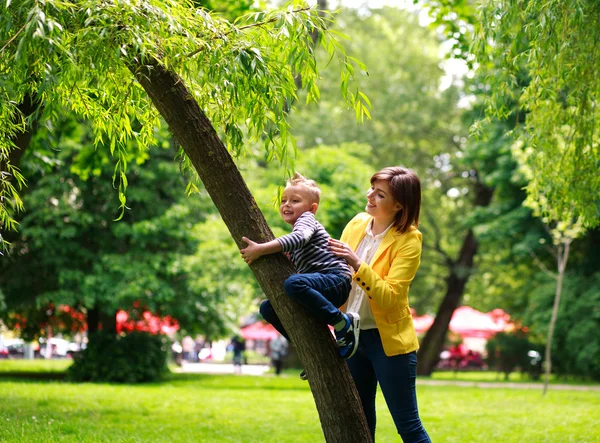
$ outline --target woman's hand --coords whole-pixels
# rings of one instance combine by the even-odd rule
[[[340,257],[344,258],[347,262],[354,270],[356,272],[359,268],[362,262],[362,260],[355,253],[350,246],[338,240],[332,238],[329,241],[329,247],[333,254]]]
[[[249,245],[245,248],[240,250],[240,252],[244,260],[247,264],[251,264],[251,263],[259,258],[263,255],[262,250],[262,244],[257,243],[245,237],[242,237],[242,241],[243,241]]]

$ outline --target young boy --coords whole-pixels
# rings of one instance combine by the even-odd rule
[[[240,252],[248,265],[263,255],[281,252],[288,253],[297,273],[285,280],[284,287],[286,294],[297,302],[318,319],[334,327],[340,357],[347,359],[353,356],[358,346],[359,334],[359,315],[354,313],[342,313],[339,309],[347,300],[351,286],[351,271],[346,261],[331,252],[328,245],[330,236],[315,217],[320,199],[320,190],[314,181],[296,173],[284,190],[280,207],[280,215],[285,222],[293,226],[292,232],[269,242],[260,244],[245,237],[241,239],[249,245]],[[260,307],[260,314],[285,337],[289,339],[269,300],[264,300]]]

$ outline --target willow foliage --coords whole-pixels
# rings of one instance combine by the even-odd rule
[[[190,0],[21,0],[17,2],[6,0],[0,7],[0,132],[0,164],[4,165],[0,181],[0,231],[15,228],[14,212],[22,208],[17,189],[26,183],[17,168],[9,162],[9,153],[15,147],[10,138],[27,128],[29,118],[19,113],[17,107],[26,95],[35,97],[41,104],[46,119],[64,112],[71,112],[92,122],[96,146],[108,145],[116,162],[113,179],[118,188],[122,211],[126,205],[127,166],[132,157],[132,139],[138,152],[144,152],[153,141],[154,130],[160,124],[159,115],[129,69],[133,66],[144,67],[144,60],[158,60],[181,77],[233,154],[243,153],[245,143],[250,139],[263,141],[268,159],[276,159],[288,167],[292,165],[294,145],[286,119],[290,104],[297,99],[295,77],[300,76],[309,101],[319,100],[318,72],[314,58],[311,33],[318,32],[320,44],[343,66],[341,77],[342,96],[360,118],[368,114],[366,98],[359,93],[354,81],[354,68],[365,69],[359,62],[346,56],[332,31],[326,29],[331,16],[323,17],[300,1],[291,1],[281,9],[250,14],[232,22],[197,6]],[[190,166],[184,157],[181,163]]]
[[[515,146],[530,178],[528,189],[530,205],[541,206],[543,214],[553,220],[579,219],[588,227],[598,226],[600,222],[600,154],[598,128],[600,124],[600,84],[598,74],[600,70],[600,3],[595,0],[485,0],[480,7],[479,16],[475,23],[474,55],[483,68],[494,66],[488,79],[492,91],[489,110],[492,116],[506,117],[510,112],[510,103],[517,102],[526,113],[526,119],[519,133],[520,143]],[[525,89],[518,88],[523,78],[527,79]]]

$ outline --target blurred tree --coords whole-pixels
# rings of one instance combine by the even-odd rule
[[[580,2],[577,14],[570,14],[571,8],[558,2],[528,2],[524,8],[508,3],[485,2],[477,12],[473,2],[458,0],[437,0],[428,2],[436,26],[443,25],[447,36],[454,42],[454,55],[464,58],[472,67],[478,67],[480,80],[471,87],[484,87],[488,92],[487,104],[488,124],[480,122],[475,125],[475,133],[495,122],[493,116],[508,120],[504,133],[517,135],[519,142],[510,137],[503,140],[506,161],[497,165],[514,165],[508,179],[503,178],[505,167],[496,172],[488,170],[486,180],[496,182],[495,200],[486,215],[480,211],[477,233],[487,251],[481,254],[483,270],[468,291],[482,303],[482,294],[496,293],[509,302],[520,316],[531,307],[538,289],[534,284],[540,271],[531,261],[531,256],[544,268],[554,259],[545,245],[553,240],[522,203],[525,199],[518,187],[527,187],[529,196],[525,206],[534,207],[551,228],[571,224],[578,217],[590,226],[597,224],[599,209],[597,193],[588,190],[598,188],[598,175],[593,164],[598,162],[597,138],[590,123],[598,119],[598,113],[586,105],[599,92],[597,78],[585,74],[598,67],[594,43],[597,39],[597,17],[594,13],[594,2]],[[558,280],[553,308],[547,311],[549,324],[554,325],[558,312],[562,277]],[[547,342],[548,370],[550,366],[550,349],[565,353],[565,349],[556,349],[551,342],[553,326],[536,325],[549,336]],[[572,240],[567,235],[564,250],[568,250]],[[586,240],[578,243],[580,249],[588,249]],[[579,321],[586,323],[594,321],[593,316]],[[471,45],[473,29],[475,32],[474,51]],[[505,192],[512,187],[518,192]],[[576,66],[572,71],[564,66]],[[567,256],[562,254],[563,266]]]
[[[555,297],[553,305],[552,314],[548,330],[545,354],[545,374],[543,394],[547,391],[551,369],[551,349],[554,331],[563,288],[563,283],[568,262],[571,245],[574,239],[579,236],[583,229],[578,222],[573,224],[569,223],[562,224],[552,230],[553,243],[555,248],[555,253],[557,264]]]
[[[18,105],[15,117],[15,123],[22,128],[11,137],[16,148],[10,151],[10,165],[18,167],[22,157],[29,147],[31,141],[37,130],[43,110],[40,106],[40,97],[33,98],[30,94],[25,94],[22,103]],[[64,127],[61,129],[54,126],[53,131],[42,131],[42,135],[38,134],[37,141],[34,145],[35,152],[34,156],[40,164],[34,164],[34,160],[30,166],[35,169],[44,168],[44,162],[52,161],[55,170],[57,165],[65,166],[65,161],[53,158],[56,150],[68,137]],[[76,181],[80,179],[87,180],[90,175],[99,175],[101,166],[105,168],[111,162],[105,151],[93,152],[80,152],[74,156],[74,161],[70,166],[71,172],[78,175],[69,178]],[[211,1],[197,1],[198,6],[224,14],[230,21],[250,11],[253,1],[241,0],[234,2]],[[47,316],[45,312],[54,312],[54,309],[37,309],[32,305],[27,305],[29,308],[26,316],[29,320],[27,330],[23,332],[26,337],[36,337],[44,330]],[[184,330],[207,333],[207,329],[213,330],[213,334],[217,332],[209,326],[211,322],[219,322],[219,316],[206,316],[208,310],[204,309],[204,320],[190,324],[182,318]],[[92,331],[96,330],[100,317],[104,317],[105,324],[109,319],[105,314],[100,312],[97,307],[90,306],[83,303],[84,310],[88,311],[92,320],[90,326]],[[55,294],[50,293],[41,298],[36,291],[31,294],[31,300],[35,299],[37,305],[44,304],[44,300],[53,299]],[[92,300],[96,298],[103,298],[102,294],[95,293],[86,297],[76,296],[67,297],[67,302],[73,302],[77,300]],[[121,307],[127,307],[131,300],[125,303],[116,295],[112,295],[114,303]],[[100,216],[103,226],[107,226],[106,222],[111,218],[101,218],[109,214],[103,213],[94,215]],[[29,250],[23,247],[23,239],[28,237],[26,233],[20,240],[20,247],[16,250]],[[137,160],[141,162],[147,158],[147,154],[138,154]],[[107,191],[104,195],[108,208],[111,193]],[[3,268],[10,269],[14,266],[15,260],[11,260],[12,266],[3,263]],[[70,144],[82,142],[84,140],[67,140]],[[12,314],[23,319],[23,311],[19,315],[13,310]],[[110,239],[117,240],[112,230],[109,235]],[[104,170],[104,179],[110,176],[109,171]],[[14,233],[8,232],[8,238],[15,238]],[[96,177],[93,181],[92,186],[99,185]],[[37,183],[30,178],[29,187]],[[211,315],[223,311],[210,310]],[[84,263],[73,260],[79,267]],[[58,272],[50,272],[49,275],[58,275]],[[86,143],[91,143],[91,138],[87,137]],[[6,170],[4,163],[0,170]],[[185,310],[184,312],[190,313],[194,310]],[[113,263],[116,269],[119,263]],[[6,306],[3,307],[2,312],[6,311]],[[45,174],[52,173],[48,169]],[[106,303],[100,303],[97,305],[106,305]],[[65,324],[68,332],[69,325]],[[90,164],[83,164],[86,162],[93,162]],[[54,330],[61,330],[55,326]],[[104,286],[111,287],[110,283]],[[41,315],[38,321],[34,320]],[[82,132],[80,127],[77,132]],[[67,161],[67,166],[72,161]],[[247,277],[248,272],[243,272]],[[223,328],[219,328],[222,334]],[[89,196],[85,196],[88,201]]]
[[[543,215],[558,222],[574,218],[591,227],[600,225],[600,175],[597,170],[600,159],[599,139],[596,128],[600,122],[600,112],[594,104],[600,97],[600,85],[597,74],[600,64],[598,49],[600,31],[597,0],[585,0],[568,3],[557,0],[531,0],[521,7],[489,1],[484,2],[480,11],[480,20],[475,32],[474,53],[479,63],[486,64],[493,59],[498,60],[502,67],[497,76],[487,78],[492,90],[489,110],[495,115],[506,116],[506,101],[517,100],[521,108],[527,112],[521,139],[527,141],[528,149],[524,150],[525,161],[535,172],[528,184],[529,199],[538,203]],[[526,88],[518,90],[513,87],[516,77],[529,73],[530,81]]]
[[[577,260],[575,250],[578,242],[574,241],[572,269],[565,275],[562,302],[559,306],[551,352],[553,372],[565,377],[570,375],[598,381],[600,377],[600,338],[597,332],[600,325],[600,317],[598,306],[600,299],[600,272],[586,272],[580,267],[584,264]],[[530,301],[524,317],[532,331],[547,336],[553,309],[556,287],[556,280],[545,273],[539,272],[531,283]],[[596,231],[587,238],[595,237],[596,247],[600,234]],[[582,245],[592,245],[586,240]],[[595,257],[596,267],[600,263]]]
[[[114,315],[118,309],[131,309],[134,304],[141,304],[156,313],[174,315],[187,331],[216,334],[223,333],[232,321],[230,309],[224,309],[224,299],[206,291],[211,285],[191,287],[192,277],[205,262],[195,264],[191,257],[209,236],[199,235],[190,220],[200,223],[213,208],[205,193],[200,199],[186,199],[182,192],[185,182],[172,159],[175,153],[165,137],[163,147],[153,147],[143,167],[134,163],[129,171],[131,188],[129,199],[131,211],[127,211],[121,223],[112,223],[117,205],[111,183],[112,167],[109,160],[94,154],[94,149],[89,143],[89,130],[86,126],[69,121],[54,129],[54,134],[60,134],[53,157],[46,157],[47,168],[35,170],[37,161],[25,159],[24,169],[28,174],[31,191],[23,198],[29,209],[21,219],[21,234],[14,243],[13,253],[0,263],[2,287],[12,316],[26,317],[33,327],[36,310],[44,313],[49,304],[80,307],[87,313],[90,333],[96,331],[100,321],[106,330],[115,325]],[[248,270],[237,269],[248,283],[252,281]],[[37,134],[37,140],[46,139],[46,130]],[[37,279],[14,277],[18,275],[36,275]],[[37,148],[34,141],[33,149],[38,155],[44,148]],[[227,295],[241,294],[246,292],[230,290]],[[32,330],[29,334],[38,335],[39,331]]]
[[[323,67],[320,100],[315,111],[315,106],[298,107],[290,120],[300,148],[309,148],[319,144],[334,145],[345,142],[363,143],[372,146],[370,161],[377,168],[400,163],[415,169],[423,176],[426,169],[432,167],[434,155],[456,150],[457,144],[452,137],[461,133],[460,110],[456,108],[460,91],[454,86],[442,87],[444,72],[441,67],[440,42],[432,31],[419,25],[418,15],[395,7],[372,9],[367,15],[348,8],[336,17],[334,31],[352,35],[351,39],[344,40],[343,44],[349,54],[360,54],[365,69],[360,78],[361,89],[372,103],[371,118],[360,125],[355,125],[352,113],[339,104],[335,98],[339,93],[339,69],[327,66],[330,58],[324,53],[319,53],[319,67]]]
[[[522,205],[526,198],[525,189],[528,177],[515,156],[514,141],[504,135],[507,131],[506,125],[510,120],[500,121],[492,120],[485,125],[486,138],[469,143],[464,158],[465,164],[476,168],[487,185],[494,188],[494,198],[489,206],[475,211],[471,216],[477,238],[481,246],[477,265],[478,271],[470,281],[464,298],[473,306],[483,310],[488,310],[501,306],[512,314],[512,320],[529,326],[535,335],[551,335],[549,324],[554,310],[557,327],[564,325],[554,333],[561,347],[554,345],[547,338],[546,345],[560,357],[546,359],[563,371],[567,365],[571,374],[591,375],[591,365],[581,363],[585,360],[577,355],[578,349],[562,349],[564,335],[570,335],[570,329],[589,330],[598,322],[592,311],[577,310],[581,317],[576,319],[567,313],[570,309],[551,302],[549,291],[549,274],[554,284],[554,300],[558,301],[556,274],[548,271],[556,266],[558,257],[565,258],[556,247],[561,241],[555,243],[550,229],[534,213],[530,207]],[[564,237],[563,247],[569,244],[572,270],[569,274],[564,270],[564,279],[571,282],[564,296],[570,298],[569,292],[578,294],[578,302],[584,305],[592,304],[595,296],[584,283],[580,288],[572,282],[592,281],[600,266],[597,254],[593,253],[598,234],[596,229],[577,241],[571,236]],[[586,343],[587,351],[597,345],[591,336]],[[560,314],[569,316],[565,321],[560,321]],[[548,323],[542,324],[541,319],[545,319]],[[569,359],[569,365],[563,363]]]
[[[434,321],[421,342],[418,357],[417,373],[421,375],[431,375],[439,359],[451,319],[454,311],[459,305],[467,283],[474,270],[474,259],[479,246],[472,227],[470,227],[464,237],[458,255],[454,258],[436,244],[437,251],[445,258],[448,269],[448,274],[446,278],[446,289],[444,297],[437,310]],[[492,199],[493,190],[482,183],[478,178],[474,176],[473,191],[473,206],[478,207],[487,207]]]
[[[597,172],[600,152],[596,128],[600,119],[600,113],[595,104],[600,94],[600,84],[596,74],[600,65],[597,45],[600,35],[596,0],[584,0],[568,3],[557,0],[546,1],[534,0],[519,3],[485,0],[476,8],[475,2],[464,0],[434,0],[425,2],[431,9],[435,24],[443,26],[448,37],[454,38],[456,54],[489,74],[486,81],[490,88],[487,115],[504,118],[513,112],[514,103],[528,115],[522,119],[514,135],[528,146],[523,153],[523,160],[535,173],[527,185],[529,199],[541,205],[542,214],[557,222],[580,219],[587,228],[600,225],[600,176]],[[521,77],[530,77],[523,89],[515,87]],[[496,65],[499,69],[489,70],[490,65]]]

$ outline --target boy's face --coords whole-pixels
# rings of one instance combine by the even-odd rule
[[[318,207],[318,205],[308,190],[302,185],[287,186],[283,192],[280,208],[280,215],[285,222],[293,226],[299,217],[304,213],[309,211],[315,213]]]

